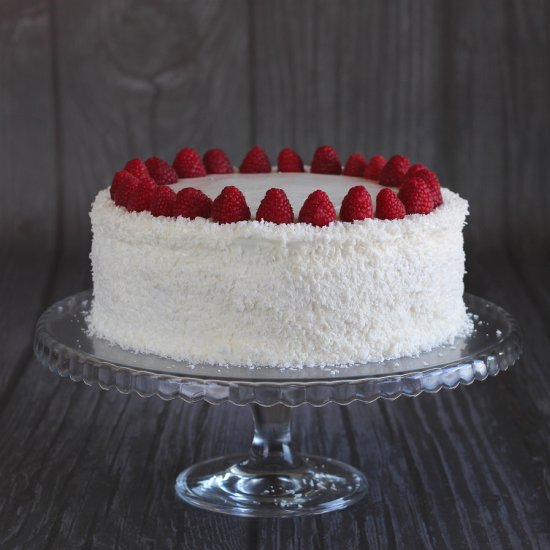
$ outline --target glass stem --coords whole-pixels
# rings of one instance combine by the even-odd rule
[[[297,467],[299,460],[293,453],[291,445],[291,433],[290,424],[291,408],[279,404],[269,407],[264,407],[254,404],[250,406],[254,421],[254,434],[252,444],[246,464],[250,468],[277,470]]]

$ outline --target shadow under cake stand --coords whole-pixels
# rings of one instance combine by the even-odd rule
[[[254,419],[254,433],[251,448],[247,455],[215,458],[190,466],[176,478],[176,493],[181,499],[199,508],[240,516],[275,517],[317,514],[344,508],[356,502],[366,494],[368,485],[364,475],[352,466],[333,459],[294,452],[292,448],[290,422],[291,408],[304,404],[322,406],[332,402],[345,406],[354,401],[371,402],[379,398],[394,399],[402,395],[416,396],[425,391],[436,392],[443,388],[449,389],[494,375],[512,365],[521,354],[521,334],[516,321],[500,307],[479,297],[466,294],[465,301],[474,320],[475,330],[469,337],[456,339],[452,344],[415,357],[343,367],[290,369],[201,365],[179,362],[152,355],[132,353],[87,334],[87,318],[93,293],[89,290],[62,300],[45,311],[38,321],[33,348],[41,363],[64,377],[124,393],[135,392],[144,397],[155,395],[167,400],[180,398],[188,402],[203,400],[212,404],[228,402],[238,405],[249,405]]]

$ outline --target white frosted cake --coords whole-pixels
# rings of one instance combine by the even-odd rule
[[[116,186],[99,192],[91,210],[93,240],[91,253],[94,297],[89,322],[92,333],[124,348],[197,363],[278,366],[323,366],[378,361],[416,354],[451,342],[471,329],[463,299],[464,256],[462,231],[467,213],[467,202],[446,188],[441,188],[439,205],[434,197],[428,213],[406,213],[384,220],[384,204],[376,199],[382,189],[394,201],[399,196],[407,209],[422,208],[426,187],[405,184],[407,172],[402,169],[402,179],[387,186],[360,176],[304,172],[223,173],[207,174],[202,168],[191,177],[159,177],[154,185],[138,168],[131,177],[148,181],[147,185],[132,180],[129,193],[117,200]],[[363,187],[371,198],[354,202],[346,212],[366,212],[347,222],[329,213],[327,218],[308,218],[304,203],[315,190],[324,191],[337,212],[351,188]],[[264,205],[265,218],[258,222],[256,213],[268,189],[284,190],[293,211],[288,224],[265,221],[277,208]],[[214,201],[210,217],[183,217],[189,210],[182,190],[191,186]],[[228,222],[223,216],[234,213],[220,198],[227,187],[240,189],[247,205],[239,210],[241,221]],[[377,209],[369,211],[370,200]]]

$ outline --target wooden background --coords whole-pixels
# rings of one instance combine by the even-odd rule
[[[0,350],[0,545],[1,549],[144,548],[550,548],[550,385],[548,353],[550,349],[550,4],[545,0],[254,1],[6,0],[0,1]],[[223,147],[236,165],[251,145],[262,144],[273,158],[282,146],[296,147],[308,161],[317,144],[334,144],[343,157],[356,150],[370,154],[402,153],[437,170],[444,184],[471,200],[471,218],[466,232],[468,263],[467,289],[502,304],[520,320],[526,334],[524,359],[513,370],[485,383],[415,399],[295,410],[294,427],[299,448],[350,462],[364,471],[370,482],[370,497],[349,510],[318,517],[289,520],[245,520],[200,512],[175,502],[172,484],[178,471],[199,459],[246,449],[253,428],[246,408],[165,402],[98,390],[56,378],[33,360],[31,345],[34,323],[43,309],[56,300],[90,286],[88,208],[94,195],[129,157],[157,154],[170,160],[181,146]]]

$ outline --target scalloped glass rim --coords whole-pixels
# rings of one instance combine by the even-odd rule
[[[43,365],[62,376],[106,389],[116,389],[122,393],[135,392],[144,397],[156,395],[164,399],[180,398],[188,402],[204,400],[212,404],[230,402],[237,405],[258,404],[264,406],[282,404],[293,407],[307,403],[318,407],[331,402],[345,405],[355,401],[371,402],[379,398],[394,399],[402,395],[415,396],[423,392],[436,392],[443,388],[449,389],[494,375],[514,364],[521,354],[522,336],[517,322],[502,308],[477,296],[466,294],[465,301],[477,327],[471,336],[456,339],[454,343],[420,355],[382,362],[339,367],[284,369],[269,367],[248,368],[231,366],[199,365],[174,361],[156,356],[132,353],[87,334],[85,321],[93,291],[88,290],[69,297],[53,305],[44,312],[37,323],[34,342],[35,354]]]

